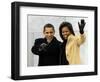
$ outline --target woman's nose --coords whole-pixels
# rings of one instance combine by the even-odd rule
[[[64,35],[67,35],[67,32],[64,32]]]

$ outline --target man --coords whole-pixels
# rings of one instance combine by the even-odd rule
[[[55,31],[54,26],[51,24],[47,24],[44,26],[43,33],[45,37],[43,38],[36,39],[34,45],[31,50],[34,54],[39,55],[39,64],[37,65],[42,66],[46,66],[55,65],[59,65],[60,63],[59,58],[60,60],[60,55],[59,57],[60,51],[60,43],[56,38],[55,36],[54,38]]]

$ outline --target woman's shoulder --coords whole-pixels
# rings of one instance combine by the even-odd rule
[[[74,35],[70,35],[68,38],[68,42],[77,43],[79,45],[85,41],[85,35],[83,34],[81,35],[80,33],[79,35],[75,35],[74,37]]]
[[[77,35],[73,35],[71,34],[68,38],[68,39],[75,40],[79,39],[81,37],[85,37],[85,34],[80,35],[82,34]]]
[[[69,34],[68,40],[72,40],[76,39],[76,36],[71,34],[70,36]]]
[[[76,43],[78,38],[77,39],[77,35],[73,35],[71,34],[68,38],[68,43]]]

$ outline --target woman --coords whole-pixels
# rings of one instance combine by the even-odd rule
[[[81,20],[81,23],[78,22],[80,34],[79,36],[76,36],[73,30],[73,28],[71,24],[69,22],[65,22],[61,23],[59,28],[60,36],[61,37],[63,41],[62,45],[61,60],[61,64],[65,64],[63,65],[68,64],[81,64],[80,55],[80,46],[83,42],[84,44],[85,39],[84,32],[85,21],[83,20]]]

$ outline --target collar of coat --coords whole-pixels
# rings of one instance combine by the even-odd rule
[[[56,37],[54,36],[52,40],[49,44],[53,42],[57,41]],[[48,39],[44,38],[45,42],[48,44],[47,40]]]

